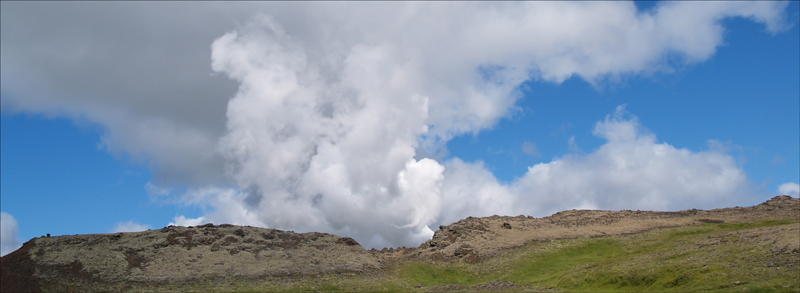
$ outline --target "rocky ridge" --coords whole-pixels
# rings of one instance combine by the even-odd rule
[[[432,239],[422,244],[416,249],[389,253],[388,256],[405,255],[415,257],[431,257],[445,259],[461,258],[468,262],[477,262],[504,249],[521,246],[531,241],[545,241],[557,239],[588,237],[592,238],[605,236],[637,233],[660,228],[667,228],[706,223],[742,223],[757,220],[780,218],[800,218],[800,199],[784,196],[777,196],[761,204],[750,207],[739,207],[708,210],[700,210],[694,209],[675,212],[635,211],[630,210],[616,211],[592,210],[571,210],[559,212],[547,217],[537,218],[522,215],[514,217],[493,216],[481,218],[469,217],[449,225],[439,227]],[[790,249],[800,250],[800,238],[798,233],[786,235],[787,240],[780,242]]]
[[[578,210],[563,211],[544,218],[534,218],[529,216],[469,218],[439,228],[431,239],[416,248],[386,248],[382,250],[366,250],[351,238],[316,232],[304,233],[243,226],[209,224],[193,227],[169,227],[141,232],[45,237],[32,238],[18,250],[0,258],[1,287],[3,292],[38,291],[42,287],[66,281],[87,284],[115,284],[130,283],[151,284],[190,283],[195,280],[242,278],[261,278],[279,276],[300,276],[339,273],[373,274],[398,259],[425,259],[447,261],[479,262],[509,248],[522,246],[533,241],[630,234],[656,229],[710,223],[742,223],[754,220],[800,218],[800,199],[779,196],[756,206],[707,210],[689,210],[674,212]],[[800,246],[800,224],[751,230],[745,237],[771,245],[774,252],[799,253]],[[493,283],[491,287],[507,287],[513,284]],[[709,239],[707,245],[711,245],[723,239]]]
[[[160,229],[140,232],[47,237],[38,237],[27,242],[18,250],[2,258],[2,292],[16,292],[20,289],[37,288],[40,283],[61,280],[110,283],[131,282],[162,284],[173,282],[189,282],[202,279],[221,279],[230,277],[251,278],[343,272],[366,272],[380,268],[379,259],[364,249],[352,238],[314,232],[300,234],[289,231],[243,226],[206,224],[194,227],[171,226]],[[8,281],[14,279],[18,284]]]

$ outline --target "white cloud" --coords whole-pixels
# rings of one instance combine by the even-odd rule
[[[511,184],[501,184],[480,162],[468,163],[456,158],[447,161],[441,174],[440,201],[433,194],[416,197],[397,197],[394,202],[352,193],[353,188],[344,188],[338,185],[348,176],[343,164],[333,165],[324,174],[310,176],[316,180],[306,186],[321,184],[324,196],[305,198],[272,199],[262,193],[254,201],[248,193],[231,190],[211,189],[184,195],[184,202],[211,206],[213,211],[198,219],[175,218],[178,225],[195,225],[206,222],[247,224],[268,227],[290,227],[302,231],[315,230],[357,236],[368,246],[413,244],[430,237],[428,228],[453,222],[468,216],[519,215],[545,216],[565,209],[609,209],[676,210],[694,208],[712,208],[743,204],[752,191],[743,171],[737,167],[733,158],[712,144],[707,151],[694,152],[658,142],[654,134],[644,132],[636,117],[628,114],[621,105],[615,112],[596,124],[594,134],[608,141],[598,149],[585,155],[573,154],[531,167],[525,175]],[[404,215],[415,215],[406,218],[414,229],[404,229],[401,222],[376,222],[403,219]],[[432,188],[423,182],[409,185],[415,186],[419,195]],[[427,169],[434,174],[442,171]],[[421,174],[420,179],[432,176]]]
[[[172,193],[172,189],[170,188],[158,186],[154,184],[151,182],[147,182],[144,187],[148,195],[155,198],[161,197],[168,196]]]
[[[123,232],[136,232],[145,231],[152,228],[148,225],[144,225],[135,223],[132,221],[122,223],[118,223],[114,229],[113,228],[112,233]]]
[[[782,195],[788,195],[796,198],[800,197],[800,185],[797,183],[792,182],[788,182],[788,183],[781,184],[778,189],[778,193]]]
[[[483,216],[493,214],[546,216],[558,211],[570,209],[609,209],[676,210],[694,208],[712,208],[741,204],[750,193],[749,184],[743,171],[737,167],[732,157],[718,150],[695,152],[684,149],[678,149],[666,143],[659,143],[654,135],[643,131],[636,117],[628,114],[621,105],[615,112],[596,124],[594,134],[608,141],[595,151],[585,155],[567,155],[547,163],[541,163],[530,167],[525,175],[510,185],[499,184],[491,173],[483,168],[481,163],[465,163],[455,159],[446,164],[442,218],[437,223],[444,224],[469,216]]]
[[[431,235],[430,224],[468,212],[478,215],[507,212],[537,214],[565,207],[614,207],[622,206],[672,209],[691,202],[703,205],[731,201],[720,194],[740,189],[744,176],[725,153],[710,151],[695,153],[656,142],[654,135],[642,133],[635,119],[610,118],[596,125],[595,134],[609,141],[601,149],[584,156],[573,155],[533,167],[513,186],[501,185],[478,163],[435,161],[451,137],[486,130],[517,109],[521,83],[531,80],[559,83],[575,75],[595,85],[629,75],[671,72],[672,67],[707,60],[723,42],[723,18],[746,17],[765,25],[772,34],[783,28],[785,2],[663,2],[656,9],[640,13],[632,2],[488,2],[274,3],[67,3],[46,11],[36,4],[2,2],[2,101],[4,108],[82,118],[99,123],[107,129],[103,144],[109,152],[126,152],[149,163],[156,176],[150,194],[164,194],[156,186],[183,185],[189,190],[176,199],[208,209],[200,218],[176,217],[174,224],[227,223],[330,232],[352,236],[365,245],[415,245]],[[570,149],[579,149],[571,138]]]
[[[512,111],[519,96],[516,86],[529,79],[559,82],[574,75],[594,83],[614,76],[672,70],[666,59],[689,63],[707,60],[723,41],[722,18],[745,17],[764,24],[770,33],[783,29],[786,2],[664,2],[648,12],[637,11],[633,2],[385,3],[175,3],[30,3],[2,2],[2,100],[4,111],[9,109],[86,119],[100,124],[108,131],[103,143],[110,152],[126,152],[151,164],[158,184],[175,182],[197,186],[227,182],[221,168],[225,162],[216,151],[218,138],[226,134],[226,104],[237,88],[222,75],[212,75],[208,64],[209,42],[259,13],[270,15],[284,36],[278,44],[271,40],[254,41],[260,35],[240,29],[252,46],[292,43],[279,54],[272,51],[272,58],[291,55],[307,79],[314,75],[327,81],[341,79],[345,64],[352,64],[361,53],[372,52],[372,57],[386,62],[380,74],[369,80],[382,79],[406,99],[416,93],[429,98],[429,109],[425,124],[430,126],[421,145],[434,155],[452,136],[484,130]],[[325,86],[321,91],[330,99],[342,99],[343,93]]]
[[[265,227],[271,227],[260,220],[255,210],[248,209],[253,199],[259,199],[247,193],[228,188],[207,187],[203,188],[190,190],[180,196],[178,200],[186,204],[196,205],[206,209],[211,206],[214,209],[206,212],[205,215],[197,218],[187,218],[182,215],[174,218],[170,225],[189,226],[194,226],[206,223],[223,224],[246,225]]]
[[[482,162],[466,163],[457,158],[445,162],[445,178],[442,189],[442,212],[435,225],[448,224],[469,216],[481,217],[495,215],[513,215],[516,211],[514,206],[517,195],[510,186],[499,184],[491,172],[485,169]]]
[[[16,219],[12,215],[5,212],[0,212],[0,256],[3,256],[9,253],[14,251],[22,246],[22,242],[19,238],[19,234],[18,225]]]
[[[396,59],[395,52],[386,46],[357,45],[331,69],[300,48],[271,17],[262,17],[241,31],[227,34],[212,44],[213,68],[241,82],[240,92],[228,103],[228,133],[220,141],[220,151],[228,161],[229,174],[247,194],[235,195],[246,211],[234,211],[235,214],[255,213],[258,221],[273,227],[335,231],[342,229],[368,239],[378,235],[391,242],[402,243],[411,235],[421,231],[438,215],[439,183],[443,168],[435,160],[414,158],[419,136],[427,132],[428,98],[414,92],[415,88],[408,87],[410,80],[417,77],[416,73]],[[338,70],[336,76],[320,76],[326,70]]]
[[[643,131],[636,117],[625,118],[627,113],[621,105],[613,115],[596,124],[594,134],[608,141],[598,149],[584,156],[570,155],[550,162],[529,167],[528,173],[519,180],[517,188],[528,197],[525,203],[530,209],[551,212],[575,207],[576,204],[605,209],[628,209],[673,210],[688,208],[707,208],[740,202],[748,184],[744,172],[738,168],[733,158],[722,152],[712,150],[697,152],[676,148],[666,143],[658,143],[655,135]]]
[[[182,215],[174,218],[173,221],[168,224],[169,225],[180,226],[196,226],[201,225],[205,223],[210,223],[204,219],[206,218],[204,217],[192,218],[186,218],[186,217]],[[225,224],[223,223],[217,223],[220,224]]]

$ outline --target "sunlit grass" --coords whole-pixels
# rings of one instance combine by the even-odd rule
[[[635,235],[586,239],[569,239],[530,244],[525,247],[508,251],[503,255],[478,264],[441,264],[411,263],[399,270],[403,277],[424,285],[447,284],[474,285],[495,280],[509,281],[533,288],[555,287],[567,291],[603,291],[656,292],[671,291],[675,292],[696,291],[737,291],[746,289],[750,292],[761,290],[784,292],[794,292],[800,289],[800,270],[797,266],[790,270],[765,269],[766,257],[772,255],[763,247],[755,247],[730,240],[723,245],[701,250],[696,244],[708,240],[709,236],[718,237],[733,231],[797,223],[796,218],[776,221],[762,221],[740,224],[719,223],[660,230]]]
[[[729,232],[798,223],[797,218],[743,223],[715,223],[656,230],[632,235],[556,240],[530,243],[522,247],[505,250],[498,255],[478,263],[432,261],[428,259],[405,260],[388,264],[385,269],[372,275],[360,275],[351,273],[298,277],[270,277],[263,279],[236,279],[223,282],[203,281],[173,289],[180,291],[277,292],[396,292],[423,291],[431,286],[451,284],[469,286],[500,280],[517,283],[511,292],[546,289],[573,292],[793,292],[800,292],[800,260],[796,254],[787,262],[795,264],[793,268],[768,266],[777,256],[766,247],[740,240]],[[711,239],[723,239],[728,240],[714,245],[701,245]],[[424,288],[415,288],[420,283]]]

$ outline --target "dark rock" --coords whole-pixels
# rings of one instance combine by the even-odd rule
[[[340,239],[339,238],[339,242],[346,244],[344,245],[353,246],[360,245],[359,243],[352,238],[348,237],[344,237]]]
[[[143,270],[144,269],[143,265],[145,265],[148,261],[147,259],[139,255],[137,250],[133,249],[128,249],[125,254],[125,260],[127,261],[129,270],[135,267]]]

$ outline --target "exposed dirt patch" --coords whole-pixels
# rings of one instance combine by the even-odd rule
[[[32,240],[27,242],[19,249],[0,258],[0,291],[5,292],[41,292],[41,287],[39,283],[39,279],[34,276],[36,269],[36,264],[31,257],[31,250],[35,249],[35,244]]]

